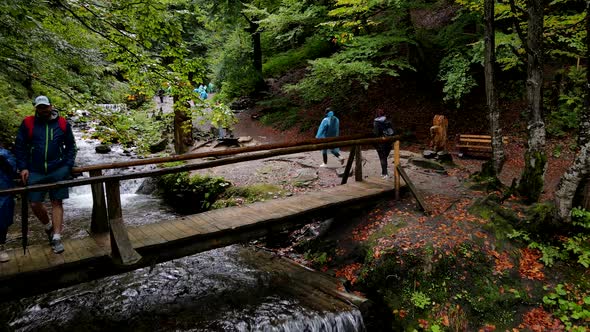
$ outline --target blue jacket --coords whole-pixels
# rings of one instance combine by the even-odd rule
[[[15,153],[17,160],[17,167],[21,170],[27,169],[33,172],[47,174],[63,166],[71,168],[74,166],[76,154],[76,145],[74,136],[70,125],[68,122],[65,132],[61,129],[57,121],[58,113],[54,110],[50,120],[46,120],[38,116],[35,117],[32,137],[30,139],[28,129],[23,121],[18,131],[15,143]]]
[[[331,110],[322,121],[317,131],[316,138],[322,138],[335,137],[339,136],[339,120]]]
[[[11,152],[3,148],[0,148],[0,189],[8,189],[14,187],[13,179],[16,177],[16,161]],[[15,206],[13,195],[0,195],[0,229],[5,229],[13,223],[14,209],[14,204]]]

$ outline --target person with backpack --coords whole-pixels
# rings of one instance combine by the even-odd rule
[[[14,210],[15,206],[14,195],[0,195],[0,264],[9,261],[9,256],[5,250],[5,245],[8,228],[13,222],[14,218]],[[15,186],[13,180],[17,174],[16,171],[16,162],[15,158],[11,152],[0,145],[0,190],[9,189]]]
[[[35,115],[26,117],[19,128],[15,143],[15,153],[17,164],[23,184],[28,185],[51,183],[64,180],[71,175],[71,170],[74,165],[76,154],[76,145],[71,126],[53,107],[48,97],[44,96],[39,96],[34,99]],[[45,227],[45,231],[54,253],[60,253],[64,251],[61,235],[63,218],[63,200],[69,197],[68,188],[49,189],[49,194],[52,210],[52,216],[51,221],[43,203],[47,192],[40,191],[29,192],[28,196],[33,212]]]
[[[376,137],[380,137],[393,136],[394,134],[393,126],[386,116],[384,110],[379,108],[376,112],[375,118],[373,122],[373,133]],[[387,166],[387,159],[392,149],[392,143],[390,142],[377,144],[376,143],[375,147],[378,154],[381,166],[382,173],[382,177],[385,179],[389,178]]]
[[[333,108],[329,107],[325,109],[326,114],[321,122],[316,135],[316,138],[322,138],[335,137],[339,136],[339,120],[334,114]],[[339,148],[330,149],[330,151],[333,155],[339,159],[341,165],[343,165],[345,160],[339,153]],[[328,150],[324,149],[322,152],[323,162],[319,167],[327,167],[327,156]]]

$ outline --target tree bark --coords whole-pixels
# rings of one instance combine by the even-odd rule
[[[502,136],[502,132],[499,121],[500,115],[496,93],[496,86],[494,68],[496,59],[495,54],[495,34],[494,11],[495,0],[484,0],[485,29],[484,37],[485,47],[485,57],[484,61],[485,75],[485,86],[489,120],[492,139],[492,167],[496,177],[499,175],[502,169],[505,159]]]
[[[533,203],[538,201],[542,192],[544,184],[544,177],[547,159],[544,150],[546,133],[542,110],[543,102],[542,95],[543,81],[543,49],[542,45],[543,23],[543,0],[527,0],[528,23],[527,44],[527,80],[526,84],[527,96],[527,110],[529,118],[528,128],[529,134],[527,145],[527,150],[525,156],[525,168],[522,174],[518,189],[519,193],[524,196],[527,203]]]
[[[192,130],[192,119],[187,113],[184,107],[177,107],[177,96],[173,96],[174,104],[174,146],[176,154],[182,154],[187,152],[189,147],[193,145]]]
[[[590,64],[587,64],[586,71],[585,107],[580,115],[580,131],[578,137],[578,142],[580,149],[577,154],[574,162],[561,178],[555,194],[555,200],[557,208],[557,220],[564,222],[571,222],[571,212],[576,193],[581,192],[581,200],[584,208],[589,209],[588,205],[590,201],[589,195],[590,163]],[[590,46],[590,1],[587,1],[586,12],[586,33],[587,31],[586,42]],[[587,47],[587,60],[590,56],[590,47]],[[577,189],[581,187],[581,191]]]
[[[253,53],[253,66],[258,76],[256,84],[256,91],[264,90],[265,86],[262,71],[262,58],[261,39],[261,35],[259,29],[259,25],[256,18],[251,19],[244,15],[243,15],[247,21],[250,26],[246,29],[248,33],[250,33],[252,39]]]

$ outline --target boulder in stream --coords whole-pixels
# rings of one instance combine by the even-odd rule
[[[106,154],[111,152],[111,148],[110,146],[105,144],[102,144],[95,147],[96,154],[97,153],[102,154]]]

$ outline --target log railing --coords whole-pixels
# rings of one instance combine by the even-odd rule
[[[48,184],[41,184],[21,187],[5,190],[0,190],[0,195],[13,194],[20,194],[22,198],[23,209],[23,242],[26,236],[28,221],[26,219],[28,214],[27,197],[27,192],[86,185],[91,185],[93,197],[93,207],[91,221],[91,233],[110,233],[112,258],[122,264],[127,265],[133,264],[142,258],[132,247],[123,222],[120,195],[120,181],[132,179],[150,177],[209,168],[213,167],[295,153],[343,147],[352,147],[343,175],[342,184],[346,184],[354,160],[355,164],[355,181],[363,181],[361,146],[366,145],[371,145],[383,143],[392,143],[399,140],[398,136],[389,137],[369,138],[361,136],[337,137],[336,138],[316,139],[290,143],[270,144],[248,147],[198,153],[191,153],[166,157],[152,158],[105,164],[99,164],[73,168],[72,173],[89,172],[90,178],[80,178]],[[175,161],[190,160],[208,157],[226,157],[220,159],[138,172],[112,175],[103,175],[101,170],[132,167],[133,166],[158,164]],[[397,170],[399,163],[399,141],[394,146],[394,181],[396,192],[396,198],[399,197],[399,176]],[[26,248],[26,241],[22,244]]]

